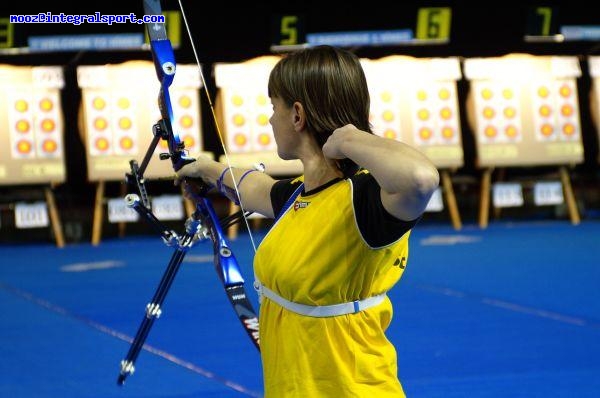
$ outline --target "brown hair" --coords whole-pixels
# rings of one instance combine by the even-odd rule
[[[349,51],[329,46],[317,46],[286,55],[275,66],[271,72],[268,85],[269,96],[282,99],[289,107],[296,101],[302,103],[306,113],[307,127],[321,148],[334,130],[347,124],[352,124],[363,131],[372,132],[369,121],[370,99],[366,78],[358,57]],[[346,177],[357,170],[356,164],[348,159],[338,162]]]

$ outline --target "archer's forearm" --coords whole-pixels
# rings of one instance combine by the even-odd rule
[[[416,149],[404,143],[356,130],[346,136],[340,147],[341,152],[360,166],[366,168],[374,177],[384,191],[391,194],[409,191],[433,191],[439,184],[439,175],[436,167],[426,156]]]
[[[233,192],[233,199],[239,196],[240,203],[245,210],[258,212],[268,217],[273,217],[273,212],[270,199],[270,194],[271,188],[275,181],[271,176],[257,170],[234,167],[230,167],[225,164],[205,158],[199,158],[194,162],[185,166],[178,172],[178,176],[198,177],[220,189],[222,194],[229,190]]]

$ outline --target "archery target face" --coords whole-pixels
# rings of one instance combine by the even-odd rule
[[[231,153],[263,152],[262,151],[272,152],[276,151],[276,147],[271,126],[269,122],[271,114],[271,104],[267,94],[261,90],[251,90],[240,88],[228,88],[223,91],[225,128],[227,132],[226,146]]]
[[[488,144],[511,142],[520,142],[523,138],[523,129],[521,124],[520,107],[520,87],[509,82],[495,84],[491,82],[475,82],[473,88],[477,98],[475,111],[478,129],[476,134],[480,142]]]
[[[536,165],[574,163],[582,161],[583,157],[577,88],[578,64],[572,64],[577,58],[518,56],[514,55],[503,58],[477,59],[471,63],[466,60],[466,69],[472,74],[467,111],[474,122],[473,128],[476,140],[479,166],[492,165]]]
[[[380,136],[395,140],[401,140],[402,135],[401,126],[399,121],[400,97],[395,90],[387,90],[384,88],[380,89],[374,89],[370,94],[371,100],[370,121],[372,125],[374,133]]]
[[[223,155],[219,161],[229,162],[237,167],[246,168],[260,168],[270,175],[299,175],[302,171],[302,165],[299,160],[283,160],[278,156],[276,143],[269,120],[273,113],[270,99],[267,90],[269,75],[272,69],[281,58],[280,56],[262,56],[239,63],[216,63],[214,69],[216,84],[219,89],[217,97],[217,107],[219,123],[227,152],[227,156]]]
[[[202,145],[199,132],[201,120],[198,110],[200,106],[197,90],[186,88],[173,88],[170,93],[171,97],[173,116],[172,126],[175,132],[178,136],[180,141],[183,142],[186,149],[190,154],[199,154],[202,150]],[[165,140],[161,140],[155,151],[156,154],[168,151],[168,145]],[[152,113],[152,120],[159,120],[161,116],[157,107]]]
[[[224,63],[216,64],[214,71],[216,83],[219,88],[218,98],[220,107],[220,123],[223,129],[226,148],[229,153],[243,155],[256,153],[261,157],[267,157],[272,158],[276,156],[276,145],[269,120],[272,114],[271,104],[267,90],[269,75],[273,67],[279,60],[280,56],[262,56],[245,62],[237,63]]]
[[[532,113],[534,116],[534,129],[536,141],[543,142],[578,141],[581,139],[580,130],[576,83],[575,79],[560,79],[556,80],[540,82],[532,86]]]
[[[59,93],[55,90],[50,91],[12,90],[6,93],[8,102],[14,104],[8,115],[10,130],[10,145],[12,157],[16,159],[59,158],[63,157],[62,126],[60,115],[60,106]]]
[[[376,134],[391,139],[402,141],[403,135],[411,135],[413,139],[406,139],[414,142],[417,146],[440,145],[460,145],[460,130],[455,85],[450,82],[424,82],[411,91],[409,99],[410,104],[412,127],[411,131],[403,134],[401,118],[402,101],[398,91],[394,91],[383,89],[372,92],[370,119]]]
[[[200,138],[200,114],[198,111],[200,107],[198,95],[198,90],[183,87],[174,89],[171,94],[174,117],[174,127],[178,132],[180,139],[184,144],[187,151],[192,154],[199,154],[202,149],[202,144]]]
[[[87,111],[86,126],[89,152],[92,157],[102,157],[124,155],[129,156],[136,155],[138,151],[138,132],[137,118],[132,104],[138,103],[138,99],[129,92],[121,91],[108,92],[104,90],[91,90],[85,94],[85,106]]]
[[[85,67],[78,68],[78,79],[83,91],[83,120],[88,156],[88,179],[92,181],[122,179],[126,173],[130,171],[129,160],[136,160],[140,165],[154,137],[153,126],[161,117],[157,99],[160,88],[155,74],[154,65],[150,62],[133,61],[120,65],[112,65]],[[172,109],[172,124],[174,133],[184,145],[190,157],[198,156],[202,152],[200,108],[198,90],[200,84],[197,78],[197,68],[189,65],[179,65],[172,85],[169,90]],[[145,173],[146,178],[167,177],[174,175],[170,160],[159,160],[159,154],[168,152],[167,140],[160,139]]]
[[[53,67],[0,67],[0,79],[4,88],[0,97],[0,110],[4,115],[1,119],[0,135],[7,144],[0,148],[0,184],[13,182],[26,183],[61,182],[65,177],[64,159],[63,124],[59,89],[63,86],[62,69]]]
[[[460,78],[459,60],[446,60],[439,62],[435,59],[422,59],[395,56],[374,60],[361,59],[369,87],[371,103],[370,120],[374,133],[383,137],[404,142],[421,150],[439,167],[460,167],[463,163],[460,123],[456,87],[456,79]]]
[[[412,132],[414,141],[418,146],[439,145],[460,145],[460,132],[458,112],[456,96],[456,88],[454,82],[432,82],[417,87],[412,98],[411,104],[413,127]]]

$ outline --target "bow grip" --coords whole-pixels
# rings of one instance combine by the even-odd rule
[[[185,192],[190,198],[196,201],[207,196],[207,193],[214,187],[200,177],[184,177],[183,179]],[[192,158],[182,158],[181,161],[174,165],[175,172],[177,171],[187,164],[195,162],[196,160]]]

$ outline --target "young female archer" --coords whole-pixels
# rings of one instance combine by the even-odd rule
[[[261,288],[260,337],[266,398],[299,397],[403,397],[404,393],[398,377],[396,351],[384,334],[392,318],[392,305],[386,294],[400,278],[407,264],[410,231],[416,225],[439,182],[438,170],[422,153],[403,143],[373,135],[369,122],[370,101],[366,79],[358,58],[348,51],[327,46],[318,46],[287,55],[278,62],[270,74],[268,89],[273,108],[271,122],[279,156],[283,159],[300,159],[304,173],[297,179],[275,180],[267,174],[240,169],[230,170],[220,163],[204,158],[187,165],[178,172],[178,177],[199,177],[227,191],[237,186],[244,208],[277,219],[257,249],[254,261],[254,271]]]

